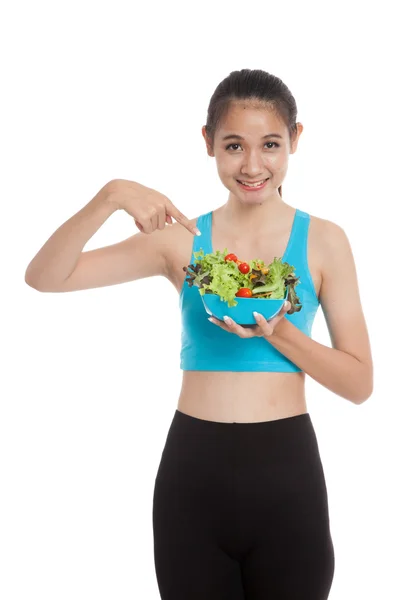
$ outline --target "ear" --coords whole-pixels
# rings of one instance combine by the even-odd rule
[[[289,153],[294,153],[296,152],[299,139],[300,136],[303,130],[304,129],[302,124],[299,121],[297,124],[296,122],[297,128],[297,133],[293,138],[293,139],[291,143],[291,152]]]
[[[204,125],[202,128],[202,134],[204,138],[206,143],[207,151],[208,155],[213,157],[214,155],[214,153],[212,147],[211,141],[208,137],[206,132],[206,128]]]

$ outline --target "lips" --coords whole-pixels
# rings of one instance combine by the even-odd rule
[[[264,183],[268,178],[264,178],[264,179],[256,181],[252,181],[236,180],[240,183],[253,185],[258,184]]]

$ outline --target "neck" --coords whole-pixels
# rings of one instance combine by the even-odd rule
[[[234,194],[230,194],[227,203],[220,208],[222,218],[226,227],[233,231],[238,231],[256,232],[265,229],[265,225],[280,221],[282,217],[293,210],[282,200],[281,196],[278,194],[264,199],[262,203],[254,203],[248,204],[240,202]]]

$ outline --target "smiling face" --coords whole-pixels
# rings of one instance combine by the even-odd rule
[[[247,101],[235,101],[230,107],[215,134],[213,148],[210,140],[206,137],[205,126],[201,129],[206,142],[208,155],[216,158],[218,173],[223,184],[239,201],[246,204],[261,203],[267,198],[274,197],[281,199],[278,189],[285,177],[287,171],[289,154],[296,152],[298,139],[303,129],[302,123],[297,123],[298,133],[290,140],[288,128],[277,113],[264,105],[251,103]],[[266,179],[268,180],[261,188],[247,188],[239,182],[258,182]]]

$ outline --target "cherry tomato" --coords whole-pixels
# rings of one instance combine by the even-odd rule
[[[249,272],[250,271],[250,267],[248,263],[244,262],[242,262],[239,266],[239,271],[243,274],[245,274]]]
[[[241,297],[248,298],[252,296],[252,292],[250,288],[240,288],[235,295],[237,297]]]
[[[232,261],[236,262],[238,260],[236,255],[232,253],[227,255],[226,255],[224,260],[227,261]]]

